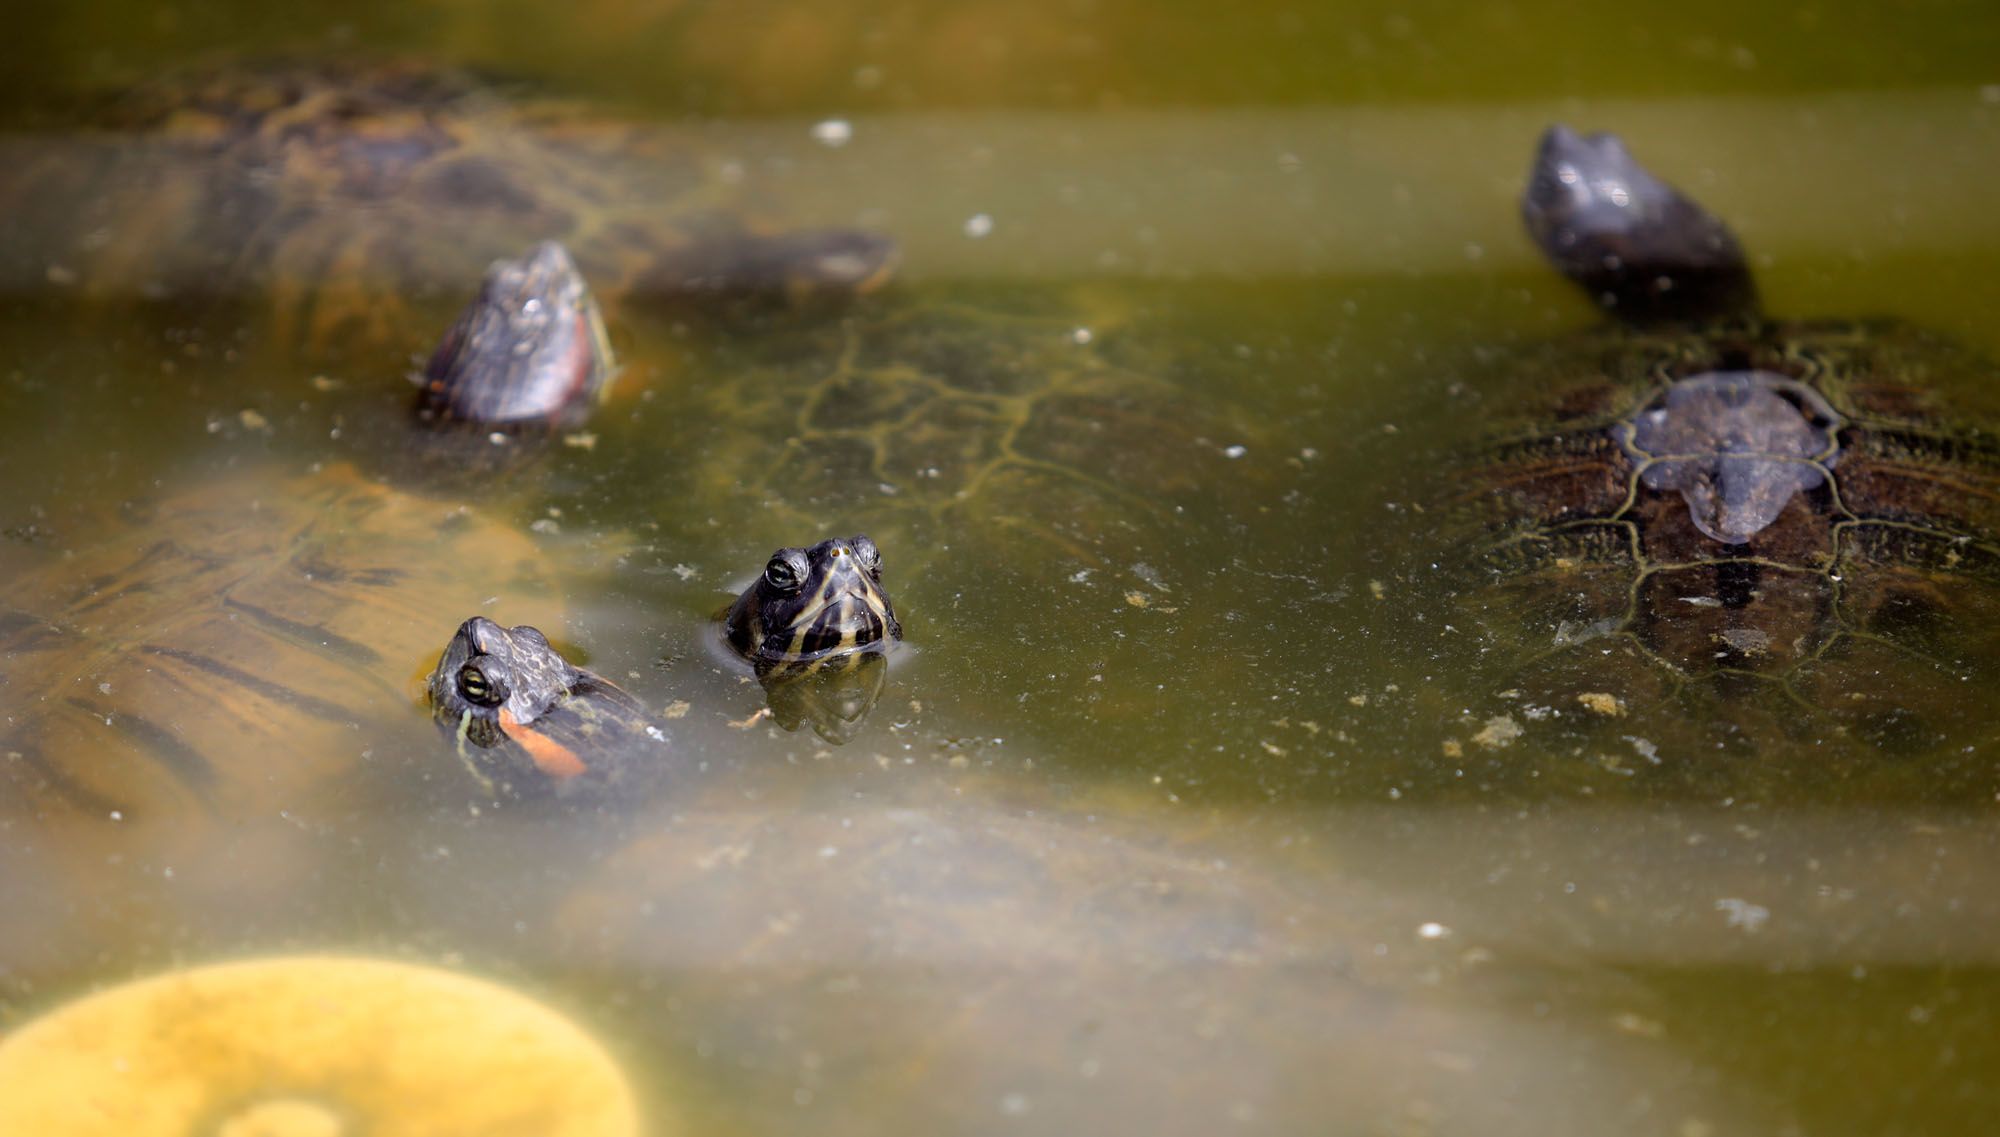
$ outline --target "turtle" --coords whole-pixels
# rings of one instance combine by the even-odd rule
[[[854,229],[803,229],[779,224],[741,159],[702,134],[624,122],[582,105],[508,91],[474,77],[410,60],[220,61],[177,71],[108,95],[81,112],[82,127],[11,138],[0,169],[0,275],[89,297],[201,298],[222,295],[268,300],[273,341],[328,352],[400,345],[422,326],[408,315],[426,296],[450,296],[489,262],[541,239],[564,242],[605,298],[837,296],[873,288],[892,272],[896,246],[886,237]]]
[[[1868,752],[1921,753],[1982,728],[1967,694],[1993,681],[2000,624],[2000,446],[1992,397],[2000,370],[1942,335],[1893,320],[1787,320],[1766,315],[1741,244],[1723,221],[1639,164],[1618,137],[1553,126],[1541,138],[1520,207],[1529,233],[1549,261],[1608,315],[1606,326],[1539,346],[1474,384],[1488,435],[1454,470],[1474,529],[1464,607],[1531,706],[1641,739],[1640,755],[1677,743],[1778,757],[1787,742],[1853,740]]]
[[[663,782],[674,764],[671,732],[615,683],[567,661],[535,626],[506,627],[477,615],[464,621],[443,651],[425,686],[432,713],[487,796],[500,798],[544,791],[610,798]],[[773,716],[789,731],[810,720],[821,737],[836,744],[846,741],[880,696],[886,678],[885,655],[900,639],[900,628],[881,580],[883,557],[869,537],[859,535],[775,551],[760,576],[718,620],[727,644],[742,653],[764,685]]]
[[[765,692],[768,712],[787,731],[810,723],[821,739],[838,746],[852,740],[886,688],[888,654],[901,643],[902,630],[882,581],[883,559],[879,549],[867,535],[827,539],[809,547],[786,547],[774,552],[761,573],[718,618],[722,641],[749,665]]]
[[[843,538],[829,538],[809,547],[783,547],[772,554],[761,576],[742,593],[721,618],[728,644],[766,675],[781,671],[801,673],[825,662],[867,651],[886,651],[902,639],[901,628],[881,580],[883,563],[880,550],[866,534]]]
[[[426,694],[434,717],[453,741],[456,752],[485,795],[496,798],[560,795],[630,796],[667,778],[674,760],[671,736],[641,703],[607,678],[575,665],[555,650],[540,629],[526,624],[509,628],[479,615],[462,622],[427,679]]]
[[[1189,380],[1209,359],[1121,294],[1088,288],[904,286],[857,299],[837,319],[798,323],[722,349],[696,364],[685,387],[647,410],[672,416],[683,450],[672,493],[703,504],[683,541],[716,546],[711,518],[725,519],[721,554],[734,566],[808,534],[865,532],[896,558],[899,623],[936,696],[1017,706],[1025,684],[1062,686],[1101,723],[1153,719],[1162,688],[1118,663],[1135,651],[1200,672],[1223,665],[1242,644],[1223,627],[1239,601],[1226,579],[1245,534],[1294,489],[1303,467],[1285,424],[1230,396],[1225,383]],[[692,579],[684,606],[704,613],[744,592],[740,578],[716,573]],[[758,650],[731,624],[737,652]]]
[[[1414,1116],[1432,1133],[1602,1132],[1611,1117],[1653,1133],[1758,1131],[1657,1039],[1613,1031],[1597,998],[1645,1001],[1621,982],[1602,992],[1570,972],[1550,984],[1539,950],[1454,935],[1449,899],[1380,890],[1320,858],[1318,844],[1232,807],[1177,804],[1143,787],[1066,778],[1047,768],[929,746],[918,723],[900,760],[878,760],[680,765],[665,784],[625,780],[591,799],[551,792],[564,777],[549,765],[520,764],[516,779],[457,778],[478,809],[445,803],[434,812],[404,811],[397,828],[441,825],[455,854],[411,869],[418,892],[407,903],[470,944],[504,943],[509,963],[573,990],[621,991],[627,1057],[669,1084],[681,1081],[674,1055],[699,1053],[731,1082],[702,1102],[712,1128],[783,1128],[764,1107],[809,1100],[822,1132],[1001,1132],[1032,1122],[1062,1132],[1211,1132],[1222,1122],[1292,1133],[1339,1115],[1360,1132],[1394,1131]],[[530,628],[504,633],[508,700],[543,716],[586,770],[658,764],[661,748],[631,696],[585,674]],[[446,648],[433,685],[441,704],[460,705],[467,631],[494,646],[505,630],[472,622]],[[473,681],[475,690],[497,693],[494,669]]]
[[[233,470],[142,503],[97,539],[79,538],[62,556],[8,581],[0,600],[0,684],[11,694],[0,742],[5,816],[45,827],[82,826],[179,842],[243,819],[339,808],[338,790],[416,700],[416,678],[430,662],[439,615],[488,603],[550,623],[560,618],[560,546],[481,508],[563,424],[578,422],[600,400],[611,365],[591,296],[559,244],[547,243],[490,267],[480,291],[431,359],[398,445],[377,448],[397,462],[384,471],[341,460],[301,472]]]

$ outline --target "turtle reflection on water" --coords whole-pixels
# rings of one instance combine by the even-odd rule
[[[1498,439],[1474,474],[1486,518],[1505,532],[1484,554],[1496,584],[1473,598],[1491,644],[1539,657],[1530,686],[1574,711],[1572,696],[1605,713],[1723,694],[1700,718],[1745,737],[1830,727],[1875,742],[1922,748],[1949,737],[1979,679],[1992,676],[2000,617],[2000,449],[1986,417],[2000,371],[1932,335],[1900,323],[1782,322],[1762,317],[1744,255],[1724,224],[1636,164],[1616,138],[1552,128],[1543,139],[1522,204],[1529,231],[1553,263],[1609,311],[1618,326],[1551,345],[1484,389]]]
[[[0,627],[0,681],[15,698],[4,741],[7,812],[50,820],[79,814],[125,832],[193,832],[199,820],[312,812],[330,782],[349,773],[409,704],[408,678],[434,648],[437,616],[492,603],[542,622],[559,618],[551,581],[558,573],[548,549],[520,529],[469,508],[454,476],[470,469],[483,488],[488,453],[524,454],[556,423],[577,421],[597,403],[609,367],[592,301],[561,248],[551,244],[492,267],[483,288],[426,373],[399,489],[342,462],[299,475],[243,473],[167,495],[106,538],[8,584]]]
[[[487,262],[540,240],[562,240],[602,295],[654,297],[843,295],[868,290],[890,274],[895,247],[883,237],[851,230],[800,230],[766,217],[740,159],[700,134],[613,120],[549,100],[514,102],[465,76],[414,63],[320,61],[193,70],[147,83],[109,100],[79,128],[62,133],[16,134],[0,145],[1,279],[58,280],[81,296],[110,297],[230,294],[269,296],[277,341],[341,346],[399,344],[414,326],[406,314],[414,301],[455,291]]]
[[[811,547],[787,547],[774,552],[762,573],[721,617],[726,643],[754,666],[774,718],[789,731],[810,720],[821,737],[836,746],[850,740],[883,692],[887,676],[886,656],[902,639],[901,627],[882,581],[882,555],[866,535],[824,540]]]

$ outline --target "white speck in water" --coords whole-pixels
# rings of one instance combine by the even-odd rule
[[[1756,933],[1770,917],[1770,909],[1746,900],[1732,897],[1715,900],[1714,908],[1725,913],[1727,926],[1741,928],[1748,933]]]
[[[843,119],[827,119],[812,125],[811,135],[815,141],[831,149],[841,148],[853,139],[853,129],[851,123]]]
[[[1071,340],[1078,345],[1086,345],[1092,342],[1094,335],[1091,329],[1087,327],[1078,327],[1071,332]]]
[[[1031,1103],[1026,1095],[1018,1092],[1013,1092],[1003,1096],[1000,1103],[1001,1112],[1008,1116],[1023,1116],[1031,1110]]]
[[[122,811],[114,810],[109,813],[110,819],[114,821],[122,821],[123,818]]]
[[[830,859],[838,854],[838,848],[829,845],[821,847],[818,852],[819,857],[823,859]]]
[[[1239,459],[1243,457],[1247,454],[1247,447],[1240,444],[1226,446],[1222,452],[1224,456],[1230,459]]]
[[[1420,924],[1416,932],[1420,938],[1427,940],[1437,940],[1449,937],[1452,933],[1450,927],[1438,922],[1432,921]]]
[[[983,212],[974,215],[967,219],[963,226],[963,232],[968,238],[979,239],[988,236],[993,230],[995,222],[991,215]]]
[[[657,727],[649,725],[646,729],[646,734],[655,741],[663,743],[667,741],[667,735]]]
[[[112,693],[112,685],[108,681],[97,684],[97,688],[100,693],[108,695]]]

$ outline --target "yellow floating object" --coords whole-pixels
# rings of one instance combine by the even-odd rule
[[[493,984],[435,969],[375,959],[311,956],[253,960],[196,968],[126,984],[58,1008],[0,1042],[0,1134],[84,1137],[634,1137],[639,1130],[632,1090],[603,1047],[570,1021],[531,1000]]]

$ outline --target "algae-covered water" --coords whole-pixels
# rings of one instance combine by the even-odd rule
[[[0,189],[0,681],[0,1071],[12,1028],[123,979],[244,956],[380,955],[486,976],[547,1003],[609,1048],[651,1133],[1980,1133],[1994,1117],[1996,907],[1992,583],[1952,577],[1963,656],[1939,679],[1912,655],[1841,674],[1828,706],[1771,693],[1593,704],[1535,694],[1543,630],[1465,563],[1453,505],[1483,489],[1458,463],[1510,397],[1537,393],[1516,365],[1597,319],[1520,234],[1514,203],[1538,132],[1553,120],[1612,131],[1736,228],[1774,315],[1920,322],[1981,360],[2000,356],[2000,228],[1986,199],[2000,169],[2000,20],[1955,5],[1573,12],[1551,6],[731,5],[435,3],[328,10],[90,5],[28,19],[13,40]],[[200,154],[102,128],[102,97],[175,67],[404,58],[476,72],[516,102],[620,125],[564,159],[588,163],[589,205],[644,219],[654,187],[694,180],[774,226],[858,226],[896,241],[895,281],[851,303],[707,304],[598,279],[622,375],[602,412],[539,460],[448,483],[405,460],[407,378],[495,255],[548,234],[502,227],[427,230],[422,212],[351,210],[328,232],[365,235],[376,260],[288,252],[170,195],[213,172]],[[656,774],[613,800],[492,801],[426,715],[418,683],[461,619],[528,622],[660,713]],[[716,644],[713,619],[777,547],[859,532],[875,538],[906,635],[870,708],[788,713]],[[338,627],[388,652],[362,668],[334,661],[303,597],[369,575],[450,576],[463,611],[352,602]],[[185,1051],[204,1126],[250,1099],[302,1096],[361,1113],[339,1082],[251,1084]],[[1979,361],[1934,375],[1962,439],[1990,439],[1994,367]],[[326,506],[329,484],[384,487],[441,536]],[[261,550],[313,526],[341,555],[242,583]],[[1853,729],[1840,698],[1922,690],[1924,713]],[[366,301],[331,335],[298,302],[326,272]],[[247,611],[292,613],[290,646],[262,647]],[[57,198],[22,189],[51,169],[91,171]],[[270,695],[274,684],[335,707],[317,719]],[[176,672],[174,650],[229,666]]]

